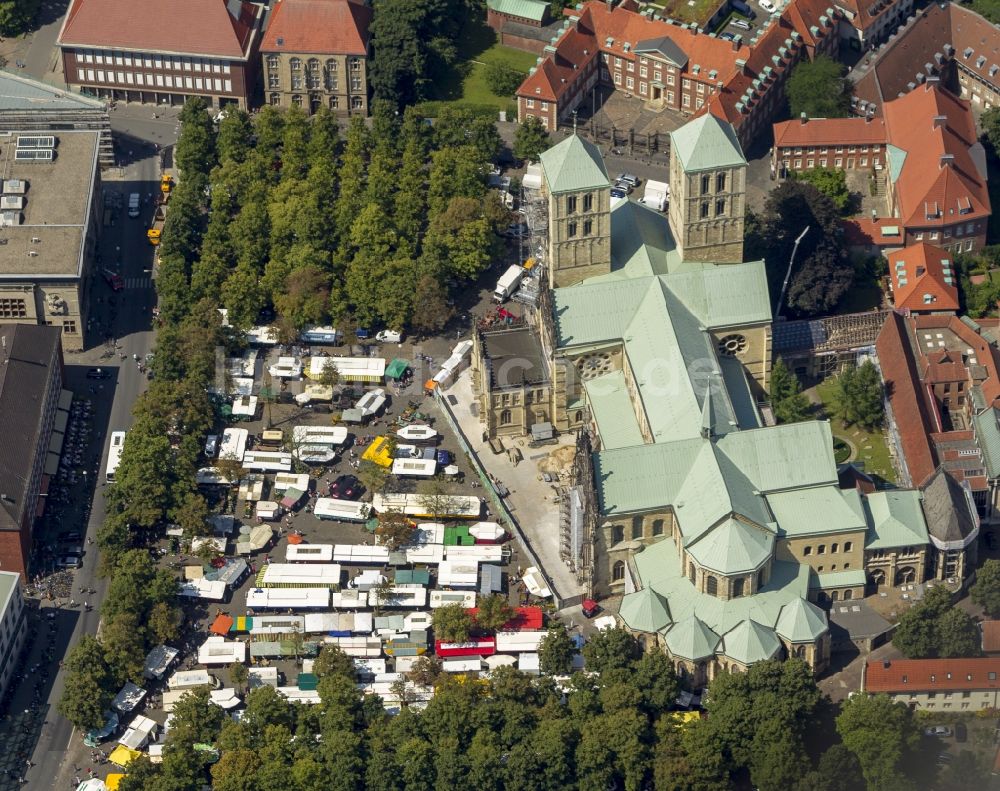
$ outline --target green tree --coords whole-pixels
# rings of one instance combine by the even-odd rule
[[[500,97],[512,97],[524,79],[526,74],[500,61],[492,61],[486,64],[484,75],[487,85],[494,94]]]
[[[1000,617],[1000,560],[992,559],[986,559],[976,572],[976,582],[970,589],[970,597],[973,602],[983,608],[987,615],[991,618]]]
[[[454,315],[454,310],[448,299],[447,290],[440,278],[432,274],[426,273],[419,277],[416,284],[413,299],[414,311],[410,324],[413,329],[430,334],[438,333],[444,328]]]
[[[539,663],[541,671],[547,675],[565,675],[571,672],[575,647],[564,624],[560,622],[555,622],[549,626],[546,634],[542,639],[539,645]]]
[[[828,197],[842,214],[848,214],[851,207],[852,197],[846,182],[846,171],[841,169],[820,167],[807,170],[797,174],[796,178],[812,184],[821,192]]]
[[[118,612],[114,617],[106,619],[102,625],[101,641],[107,663],[116,682],[120,684],[129,681],[141,684],[146,649],[144,636],[146,631],[141,625],[135,612]]]
[[[361,461],[356,471],[358,478],[367,490],[374,492],[381,492],[384,488],[388,480],[388,471],[383,467],[371,461]]]
[[[488,632],[497,632],[516,615],[516,611],[509,604],[505,596],[495,594],[490,596],[480,597],[477,605],[478,609],[475,618],[475,623],[479,628]]]
[[[550,146],[549,133],[536,116],[527,116],[524,121],[520,124],[515,132],[513,147],[514,156],[518,159],[523,160],[537,161],[541,153]]]
[[[808,399],[802,392],[800,383],[796,375],[789,370],[782,359],[778,358],[773,366],[771,376],[771,402],[775,417],[778,423],[788,423],[804,421],[809,418],[810,405]]]
[[[241,694],[249,681],[249,670],[242,662],[232,662],[228,668],[230,681],[237,689]]]
[[[870,696],[861,694],[852,697],[844,703],[836,721],[836,727],[845,747],[853,753],[858,760],[869,791],[894,791],[901,788],[912,787],[913,771],[920,763],[913,761],[919,748],[920,736],[918,727],[909,708],[905,704],[893,702],[887,695]]]
[[[97,639],[90,635],[85,635],[69,653],[64,662],[64,690],[58,705],[59,712],[76,727],[85,730],[100,728],[105,720],[105,713],[109,708],[114,695],[112,689],[114,680],[104,656],[104,651]]]
[[[797,791],[855,791],[865,786],[859,763],[855,755],[842,744],[833,744],[821,755],[816,769],[805,773],[793,787]]]
[[[313,672],[318,678],[322,678],[333,675],[339,675],[354,681],[356,677],[356,669],[352,659],[348,656],[337,645],[323,645],[313,664]]]
[[[443,672],[442,661],[436,656],[426,654],[417,658],[411,667],[407,674],[407,678],[414,684],[424,687],[432,688],[437,680]]]
[[[837,377],[837,389],[835,395],[835,407],[837,415],[848,425],[859,425],[869,430],[880,427],[884,417],[884,407],[881,377],[872,360],[865,360],[860,367],[850,366]]]
[[[996,107],[992,107],[984,112],[980,118],[980,127],[983,131],[983,135],[992,148],[995,155],[1000,153],[1000,108]]]
[[[17,36],[28,31],[38,7],[38,0],[1,0],[0,5],[0,35],[11,37]]]
[[[589,672],[603,673],[610,669],[627,667],[640,656],[640,648],[636,639],[622,627],[610,629],[605,629],[591,636],[582,649],[586,668]]]
[[[797,117],[804,113],[809,118],[826,118],[847,117],[850,109],[850,94],[845,77],[845,67],[825,54],[810,60],[806,59],[799,62],[793,70],[785,89],[791,115]]]
[[[437,608],[432,613],[432,623],[436,638],[441,641],[462,643],[469,640],[474,623],[471,615],[461,604],[457,603]]]
[[[937,621],[937,655],[946,658],[973,657],[981,654],[981,637],[979,629],[976,623],[968,613],[956,608],[952,608],[943,613]]]
[[[401,511],[390,509],[379,514],[375,532],[381,545],[386,546],[393,552],[410,541],[413,536],[413,526],[409,519]]]
[[[146,623],[147,633],[156,644],[169,642],[176,639],[179,635],[182,618],[182,612],[177,606],[164,602],[158,602],[151,607]]]

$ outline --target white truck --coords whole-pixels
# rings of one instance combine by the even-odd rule
[[[128,205],[128,216],[131,218],[137,218],[140,213],[140,193],[134,192],[129,194]]]
[[[497,303],[502,303],[509,299],[517,289],[520,284],[525,272],[522,266],[516,264],[509,267],[499,280],[495,289],[493,297]]]
[[[641,202],[647,206],[661,212],[665,210],[669,201],[670,192],[669,185],[665,182],[661,182],[652,180],[648,180],[645,185],[645,191]]]

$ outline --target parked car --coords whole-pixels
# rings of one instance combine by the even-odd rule
[[[376,340],[383,343],[401,343],[404,336],[402,332],[397,330],[390,330],[386,329],[378,332],[376,336]]]
[[[954,734],[956,742],[963,743],[967,741],[968,736],[967,727],[964,722],[956,722],[954,728]]]
[[[719,34],[719,38],[723,40],[729,41],[733,41],[736,36],[728,31],[724,31]]]
[[[764,10],[770,14],[775,12],[776,6],[769,0],[757,0],[759,6]]]
[[[437,450],[436,455],[436,460],[439,466],[443,467],[452,464],[452,454],[446,450]]]
[[[79,556],[71,555],[67,555],[59,558],[56,562],[56,566],[59,568],[78,568],[82,566],[82,561]]]
[[[214,434],[207,436],[204,448],[204,452],[207,457],[212,458],[217,454],[218,436]]]
[[[742,19],[734,18],[730,20],[729,24],[740,29],[749,31],[752,27],[748,21]]]
[[[355,500],[362,496],[365,490],[364,486],[360,483],[357,477],[352,475],[342,475],[337,478],[330,487],[330,496],[334,498],[341,499]]]
[[[945,737],[949,737],[953,734],[951,728],[943,725],[937,725],[928,727],[927,727],[924,732],[926,736]]]
[[[611,188],[611,197],[618,199],[623,199],[627,198],[627,190],[617,187]]]
[[[109,379],[111,375],[110,371],[102,368],[91,368],[87,370],[86,378],[94,380],[100,380]]]
[[[627,172],[623,172],[617,176],[616,182],[626,183],[633,188],[638,187],[641,181],[637,176]]]
[[[355,335],[358,340],[367,340],[371,338],[372,334],[370,329],[360,327],[355,330]]]

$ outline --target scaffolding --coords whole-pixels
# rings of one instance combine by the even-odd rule
[[[813,376],[824,377],[834,373],[844,365],[856,361],[859,356],[870,353],[891,310],[876,310],[865,312],[808,320],[778,322],[773,325],[772,341],[775,356],[780,357],[799,374],[806,373]]]

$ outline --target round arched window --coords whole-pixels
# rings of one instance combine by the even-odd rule
[[[718,350],[721,355],[726,356],[736,356],[745,352],[748,347],[748,342],[746,336],[739,334],[731,334],[723,337],[718,344]]]

